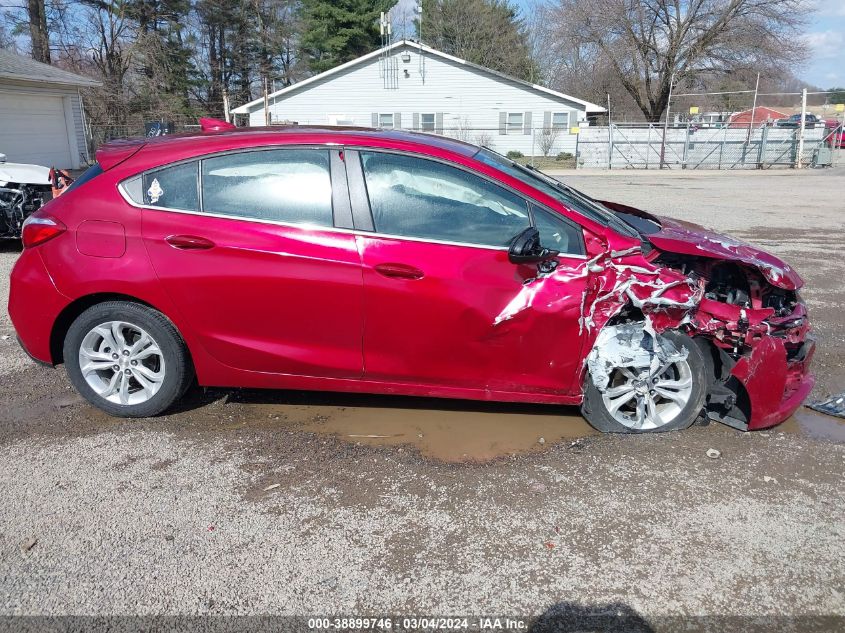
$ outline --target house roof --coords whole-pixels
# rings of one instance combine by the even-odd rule
[[[783,111],[765,106],[756,106],[753,110],[754,118],[758,120],[761,116],[764,118],[785,118],[789,115],[783,112]],[[733,121],[739,119],[750,119],[752,115],[752,109],[748,109],[731,115],[730,120]]]
[[[313,76],[270,94],[267,99],[273,100],[306,87],[311,84],[319,81],[375,58],[384,53],[407,47],[414,48],[422,52],[440,57],[451,61],[518,84],[528,89],[535,90],[550,96],[582,105],[587,113],[601,113],[607,111],[603,107],[545,87],[512,77],[505,74],[442,52],[418,42],[407,40],[402,40],[386,47],[378,49],[341,65]],[[265,98],[261,97],[232,110],[236,114],[247,114],[257,106],[262,106]]]
[[[0,79],[12,79],[20,81],[82,87],[93,87],[101,85],[100,82],[61,69],[6,50],[0,49]]]

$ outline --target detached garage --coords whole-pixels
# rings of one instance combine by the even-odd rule
[[[80,88],[99,86],[98,82],[4,50],[0,50],[0,153],[5,154],[8,162],[28,163],[78,170],[89,162]]]

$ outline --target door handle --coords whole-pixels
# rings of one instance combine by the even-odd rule
[[[385,277],[394,278],[416,280],[424,277],[423,271],[419,269],[409,265],[398,263],[386,263],[374,265],[374,270]]]
[[[216,245],[212,241],[201,237],[189,235],[173,235],[165,238],[167,243],[173,247],[182,250],[207,250],[212,248]]]

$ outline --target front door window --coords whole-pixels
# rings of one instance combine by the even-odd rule
[[[376,232],[390,235],[495,247],[505,247],[513,237],[530,225],[529,214],[525,200],[481,177],[436,161],[398,154],[362,151],[361,156],[366,184]]]

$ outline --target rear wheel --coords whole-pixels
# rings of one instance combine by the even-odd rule
[[[607,384],[600,389],[591,375],[587,375],[582,413],[592,426],[601,432],[636,433],[660,432],[684,429],[694,424],[704,405],[707,385],[706,362],[699,347],[687,336],[678,332],[668,331],[658,335],[656,341],[640,327],[641,334],[632,337],[629,332],[617,342],[630,346],[631,340],[641,345],[627,354],[624,366],[609,368]],[[660,358],[659,349],[670,349],[676,352],[667,358]]]
[[[184,394],[193,378],[193,371],[185,344],[171,322],[163,315],[149,307],[129,302],[115,302],[97,304],[84,312],[71,324],[64,343],[64,359],[69,377],[74,386],[90,403],[112,415],[123,417],[147,417],[162,413]]]

